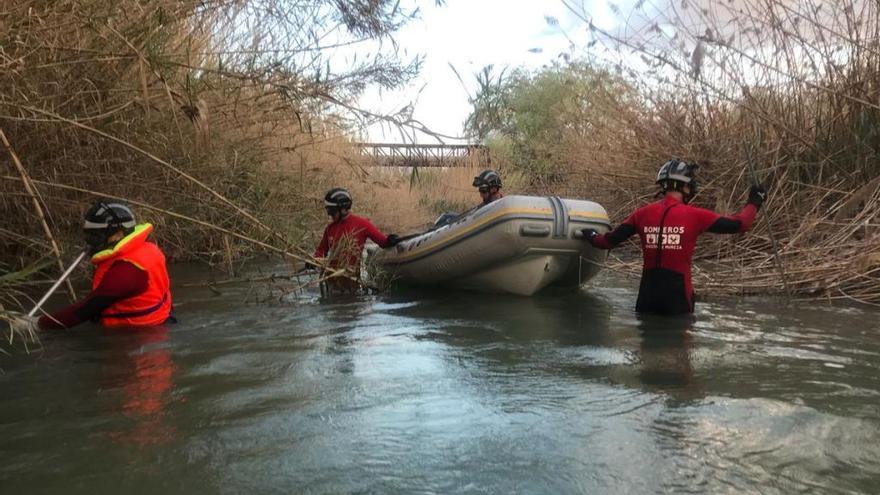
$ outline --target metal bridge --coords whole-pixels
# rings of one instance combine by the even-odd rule
[[[391,143],[354,143],[360,150],[361,156],[371,157],[375,166],[403,167],[446,167],[487,165],[489,161],[488,149],[484,145],[466,144],[413,144]]]

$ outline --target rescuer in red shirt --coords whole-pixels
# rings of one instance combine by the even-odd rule
[[[83,299],[50,315],[44,315],[38,319],[31,317],[20,317],[15,324],[20,325],[37,326],[41,329],[53,329],[70,328],[87,321],[93,321],[109,328],[130,328],[158,326],[173,320],[171,313],[172,301],[165,257],[160,248],[146,239],[153,229],[151,224],[137,224],[133,212],[125,204],[100,201],[93,205],[85,215],[84,234],[95,269],[91,292]]]
[[[728,234],[744,232],[750,228],[766,196],[766,190],[760,185],[751,185],[746,206],[737,215],[723,216],[708,210],[688,205],[697,189],[695,174],[698,165],[673,158],[659,169],[656,182],[661,188],[662,199],[639,208],[610,233],[600,234],[593,229],[582,229],[583,236],[595,247],[603,249],[614,248],[634,234],[639,234],[643,257],[643,269],[635,311],[670,315],[692,313],[694,309],[694,299],[691,276],[691,262],[698,237],[705,232]]]
[[[324,203],[327,213],[331,218],[331,223],[326,227],[321,240],[314,253],[315,258],[326,258],[326,265],[338,268],[342,267],[351,269],[356,278],[358,276],[362,251],[367,239],[371,239],[382,248],[391,247],[399,242],[397,235],[391,234],[387,236],[382,233],[367,219],[351,213],[352,201],[351,194],[344,188],[334,188],[327,192],[324,198]]]
[[[487,169],[482,171],[479,175],[475,176],[472,185],[477,188],[481,199],[481,203],[473,208],[463,213],[445,212],[436,219],[433,226],[434,229],[441,227],[467,215],[505,196],[501,192],[502,183],[499,173],[491,169]]]

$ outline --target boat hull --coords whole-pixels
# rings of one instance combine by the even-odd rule
[[[376,251],[371,259],[401,283],[428,286],[443,286],[472,290],[530,295],[550,285],[577,287],[597,274],[607,252],[593,248],[583,240],[580,230],[588,227],[604,233],[609,227],[607,212],[595,202],[551,197],[509,196],[463,215],[452,223],[406,240],[392,248]]]

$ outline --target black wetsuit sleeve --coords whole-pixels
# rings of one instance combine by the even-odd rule
[[[710,232],[720,234],[734,234],[740,232],[743,223],[740,220],[727,217],[721,217],[711,224],[707,230]]]
[[[614,247],[620,244],[636,233],[635,227],[630,224],[624,223],[605,235],[605,239],[610,247]]]

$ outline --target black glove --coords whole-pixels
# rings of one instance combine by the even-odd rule
[[[304,262],[304,266],[297,271],[297,273],[299,273],[307,271],[312,269],[316,269],[317,267],[314,263],[308,261]]]
[[[593,240],[600,235],[595,229],[591,228],[585,228],[580,231],[583,236],[585,240],[593,244]]]
[[[748,203],[754,205],[756,209],[760,209],[766,197],[767,192],[763,185],[755,184],[750,187],[749,194]]]
[[[392,247],[396,245],[400,242],[399,236],[395,234],[390,234],[387,236],[386,247]]]

